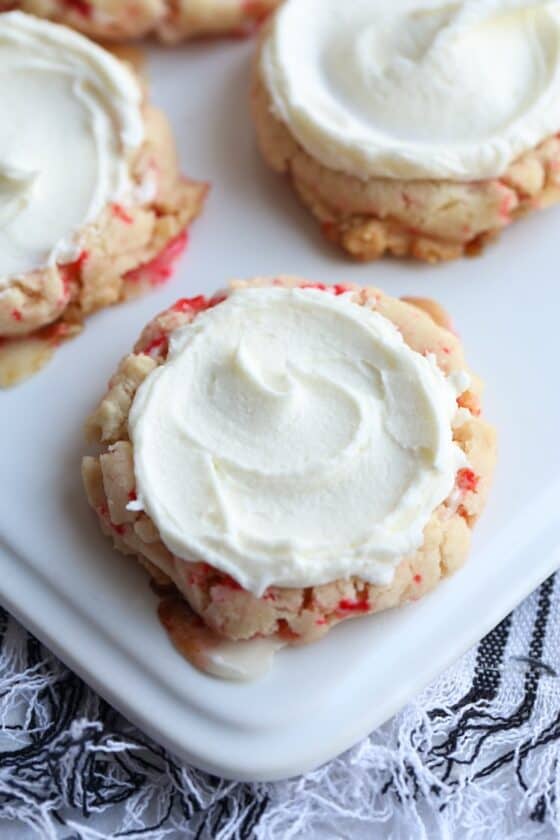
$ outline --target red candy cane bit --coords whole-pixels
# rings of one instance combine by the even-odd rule
[[[233,590],[240,591],[244,591],[242,586],[233,578],[227,574],[223,574],[219,582],[222,585]]]
[[[339,601],[338,605],[338,609],[345,612],[368,612],[370,608],[368,600],[353,600],[344,598]]]
[[[513,204],[513,197],[510,195],[504,195],[502,199],[500,204],[499,213],[500,217],[506,221],[508,221],[510,217],[510,212],[512,208]]]
[[[346,284],[339,284],[329,285],[318,282],[309,282],[301,284],[298,288],[303,289],[314,289],[327,292],[336,296],[341,295],[351,290]]]
[[[93,9],[90,2],[86,0],[62,0],[63,5],[65,5],[69,10],[73,11],[78,14],[89,19],[93,14]]]
[[[196,314],[200,312],[213,307],[226,300],[227,295],[216,295],[209,299],[202,295],[191,298],[181,298],[171,307],[171,311],[182,312],[182,313],[189,312]]]
[[[314,289],[323,291],[327,291],[328,289],[327,285],[323,283],[317,282],[308,282],[300,285],[299,288],[302,289]]]
[[[291,640],[296,640],[300,638],[299,634],[294,631],[289,625],[287,619],[280,619],[278,622],[278,634],[280,638],[290,641]]]
[[[152,340],[141,352],[146,355],[150,355],[153,351],[161,349],[163,354],[166,354],[168,349],[168,337],[165,335],[159,335]]]
[[[206,308],[211,308],[218,305],[223,302],[228,298],[227,294],[217,294],[210,299],[208,303],[208,307]]]
[[[325,618],[319,618],[321,619],[316,619],[315,624],[320,626],[328,624],[327,623],[327,619]]]
[[[62,343],[68,336],[72,334],[72,325],[63,321],[58,321],[41,331],[41,337],[48,341],[55,347]]]
[[[171,308],[170,310],[183,313],[188,312],[199,312],[209,307],[209,300],[203,295],[199,295],[192,298],[180,298]]]
[[[79,280],[83,267],[89,258],[90,255],[88,251],[84,249],[80,253],[78,257],[75,261],[68,263],[59,266],[65,290],[67,292],[71,284]]]
[[[413,578],[414,583],[419,584],[421,584],[423,579],[421,574],[418,573],[414,575]]]
[[[466,492],[475,492],[479,482],[479,477],[472,469],[464,468],[457,472],[457,486],[462,490]]]
[[[132,502],[137,500],[137,494],[135,490],[130,490],[127,497],[129,502]]]
[[[134,220],[133,218],[122,205],[115,203],[111,205],[111,209],[114,216],[126,224],[132,224]]]
[[[133,283],[147,282],[154,287],[162,284],[172,276],[175,264],[187,246],[188,240],[188,234],[186,230],[170,241],[169,241],[165,248],[154,258],[150,261],[126,273],[124,278],[126,282]]]
[[[96,508],[98,515],[107,521],[109,525],[118,535],[122,536],[125,532],[125,526],[121,524],[116,524],[111,521],[109,517],[109,511],[107,505],[103,504]]]
[[[511,213],[516,203],[516,196],[510,187],[498,179],[495,183],[497,189],[501,196],[498,213],[502,221],[506,224],[511,221]]]
[[[23,318],[21,311],[17,309],[13,309],[11,313],[11,315],[12,319],[16,321],[21,322]]]

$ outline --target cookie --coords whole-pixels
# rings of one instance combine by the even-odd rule
[[[91,37],[109,41],[124,41],[154,35],[163,41],[171,43],[190,38],[228,34],[233,35],[250,34],[278,3],[278,0],[177,0],[137,0],[133,3],[127,3],[120,0],[21,0],[17,3],[0,1],[0,11],[17,8],[25,12],[55,21],[74,28]]]
[[[179,170],[174,140],[166,117],[149,103],[140,80],[128,66],[79,35],[63,27],[14,12],[0,16],[0,67],[18,61],[18,69],[11,70],[11,84],[0,91],[0,99],[9,111],[18,97],[24,101],[14,120],[0,128],[0,140],[6,149],[0,172],[3,189],[0,198],[0,342],[0,368],[10,355],[10,373],[0,376],[9,385],[13,379],[13,359],[20,345],[6,343],[31,336],[48,348],[78,331],[85,316],[164,282],[186,244],[188,226],[201,210],[207,186],[184,178]],[[53,73],[37,74],[20,59],[22,53],[32,56],[32,49],[53,65]],[[66,73],[70,72],[75,85],[69,87]]]
[[[103,447],[99,456],[83,458],[82,472],[88,499],[103,530],[122,553],[135,555],[160,584],[170,579],[205,624],[221,637],[236,640],[275,636],[293,645],[313,641],[341,621],[405,604],[421,597],[464,563],[469,549],[472,528],[484,507],[495,463],[495,434],[481,416],[481,381],[466,372],[462,348],[441,307],[424,299],[397,300],[372,287],[314,285],[296,278],[283,277],[238,283],[212,298],[181,299],[147,325],[130,355],[122,360],[103,398],[87,422],[88,437]],[[369,387],[377,393],[379,381],[373,372],[359,408],[368,422],[356,426],[355,403],[332,391],[326,369],[339,379],[337,387],[368,374],[368,364],[349,367],[337,350],[357,343],[371,320],[372,328],[386,330],[389,345],[439,382],[455,382],[446,444],[451,481],[432,496],[414,549],[398,555],[411,520],[406,518],[388,534],[380,525],[363,555],[349,562],[328,547],[368,496],[391,495],[380,467],[366,470],[365,493],[353,459],[370,445],[359,436],[377,423],[375,412],[368,414]],[[286,294],[299,330],[311,306],[302,355],[306,359],[307,335],[318,323],[318,347],[323,347],[318,379],[311,359],[299,374],[277,361],[286,343],[278,344],[263,320],[267,344],[255,355],[246,332],[224,365],[214,360],[190,382],[190,371],[180,373],[182,403],[192,413],[192,439],[210,435],[205,452],[221,451],[213,461],[219,488],[216,510],[204,499],[204,513],[211,538],[193,559],[186,559],[180,538],[164,517],[165,538],[154,520],[162,511],[149,510],[145,496],[153,492],[167,508],[169,485],[144,487],[150,468],[150,428],[162,434],[155,451],[163,455],[167,431],[150,413],[152,388],[165,387],[174,395],[172,366],[181,355],[178,348],[198,341],[197,359],[203,357],[205,334],[222,309],[222,326],[249,302],[258,309],[251,324],[283,305]],[[228,438],[222,431],[236,416],[231,394],[239,398],[248,441],[241,457],[236,447],[242,431]],[[416,398],[411,391],[402,404],[414,437],[422,425],[423,408],[408,414]],[[221,546],[223,522],[249,537]],[[236,496],[241,485],[261,486],[262,496]],[[351,538],[340,553],[350,554],[361,538],[349,523]],[[296,519],[284,537],[280,521],[289,507]],[[320,335],[332,323],[341,325],[323,345]],[[365,322],[349,334],[343,324],[354,317]],[[299,459],[297,475],[288,475],[291,458]],[[181,485],[190,490],[190,477],[181,469]],[[398,472],[400,461],[391,456],[389,471]],[[244,517],[253,505],[255,518],[247,525]],[[339,476],[350,475],[340,496]],[[374,434],[374,449],[384,437],[381,431]],[[218,425],[212,411],[226,411]],[[207,493],[198,476],[192,485]],[[402,502],[400,489],[395,496],[396,511]],[[312,530],[319,504],[318,532]],[[302,388],[305,412],[298,411]],[[184,456],[178,451],[171,472]],[[391,434],[407,436],[396,425]],[[329,532],[321,544],[321,527]],[[260,516],[267,522],[259,532]],[[386,394],[393,386],[385,379]],[[142,430],[142,416],[150,423]],[[299,577],[306,585],[292,585]],[[259,485],[261,469],[267,476]],[[390,548],[395,532],[399,541]],[[296,493],[295,513],[290,508]],[[301,455],[300,437],[306,441]]]
[[[432,11],[424,0],[408,0],[400,4],[352,0],[341,9],[336,0],[287,0],[264,31],[253,72],[252,111],[261,154],[274,171],[286,175],[301,200],[318,220],[326,237],[356,260],[367,261],[390,255],[435,263],[478,253],[508,225],[531,211],[551,206],[560,199],[560,107],[549,105],[560,101],[557,72],[542,78],[536,68],[556,62],[545,47],[547,26],[560,33],[560,24],[547,8],[534,9],[532,18],[543,24],[534,40],[524,29],[530,25],[521,8],[511,13],[508,34],[501,42],[496,33],[505,31],[498,25],[484,28],[482,24],[499,20],[509,10],[506,0],[489,9],[474,9],[469,1]],[[510,71],[489,87],[486,83],[502,52],[507,49]],[[479,45],[477,62],[468,61],[461,51],[465,42]],[[463,37],[450,40],[452,31]]]

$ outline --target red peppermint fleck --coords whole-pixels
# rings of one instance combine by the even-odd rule
[[[285,639],[289,641],[296,640],[300,638],[299,634],[294,631],[289,625],[286,619],[280,619],[278,622],[278,634],[280,638]]]
[[[109,525],[117,534],[122,536],[125,532],[125,526],[121,524],[116,524],[111,521],[109,517],[109,511],[107,505],[103,504],[96,508],[98,514],[105,519],[107,519]]]
[[[329,285],[318,282],[309,282],[301,284],[298,288],[305,289],[314,289],[327,292],[337,296],[345,293],[350,290],[350,287],[345,284],[339,284]]]
[[[114,203],[111,206],[112,211],[115,216],[125,224],[133,224],[133,218],[126,210],[122,205]]]
[[[421,574],[415,574],[413,578],[414,582],[417,584],[418,584],[422,583],[422,579],[423,579]]]
[[[134,283],[147,282],[153,286],[161,285],[172,275],[175,264],[187,246],[188,238],[187,230],[183,232],[169,242],[163,250],[152,260],[128,272],[124,278],[126,282]]]
[[[323,283],[317,282],[307,282],[309,283],[304,283],[299,286],[299,288],[304,289],[314,289],[323,291],[327,291],[327,285]]]
[[[369,612],[369,604],[367,600],[361,600],[341,599],[338,604],[338,609],[342,611],[353,612]]]
[[[457,476],[457,486],[462,490],[466,492],[475,492],[479,481],[479,476],[476,475],[472,469],[464,468],[459,470]]]
[[[59,266],[66,293],[68,291],[68,287],[79,280],[83,267],[89,258],[90,255],[88,250],[82,250],[78,257],[75,261]]]
[[[135,491],[136,490],[131,490],[128,494],[128,501],[131,502],[136,501],[137,499],[137,495]]]
[[[214,295],[208,302],[207,308],[211,308],[223,302],[227,299],[227,295],[225,294]]]
[[[509,219],[509,214],[512,207],[513,201],[512,197],[509,195],[504,195],[500,204],[499,212],[501,217],[505,219]]]
[[[71,325],[63,321],[59,320],[47,326],[42,328],[33,334],[36,337],[52,347],[57,347],[68,335],[71,330]]]
[[[68,337],[68,334],[71,330],[71,325],[63,321],[58,321],[41,330],[40,333],[40,337],[48,342],[53,346],[58,346],[64,339]]]
[[[180,298],[171,308],[172,311],[180,312],[184,313],[189,312],[196,314],[200,312],[213,307],[226,300],[227,296],[225,295],[217,295],[209,299],[202,295],[191,298]]]
[[[11,317],[15,320],[19,322],[21,322],[23,317],[21,311],[17,309],[13,309],[11,313]]]
[[[86,0],[63,0],[63,4],[71,10],[84,17],[88,18],[88,19],[92,17],[93,11],[91,3]]]
[[[233,578],[229,574],[224,574],[220,582],[223,585],[231,589],[238,591],[243,590],[243,587]]]
[[[142,353],[146,355],[150,355],[154,350],[158,350],[162,347],[162,352],[165,354],[168,348],[168,337],[165,335],[160,335],[152,340],[144,349],[143,347]]]
[[[320,626],[328,624],[326,618],[320,618],[315,621],[315,624]]]
[[[197,312],[202,311],[209,306],[209,300],[203,295],[199,295],[192,298],[180,298],[171,308],[172,311],[185,313],[186,312]]]

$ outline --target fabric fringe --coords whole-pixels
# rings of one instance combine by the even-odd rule
[[[469,655],[440,678],[414,702],[356,747],[307,776],[275,784],[244,784],[224,781],[182,764],[144,736],[88,688],[5,613],[0,616],[0,830],[9,839],[11,826],[25,824],[31,837],[73,840],[105,838],[192,838],[196,840],[289,840],[293,838],[450,838],[458,835],[464,840],[540,838],[559,833],[560,688],[557,684],[554,652],[560,657],[557,628],[549,623],[559,610],[551,577],[524,607],[523,632],[516,633],[509,616]]]

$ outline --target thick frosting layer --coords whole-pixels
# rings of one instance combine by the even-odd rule
[[[327,166],[359,177],[426,178],[470,180],[499,176],[517,156],[560,130],[560,4],[555,0],[465,0],[449,4],[436,0],[295,0],[286,0],[276,15],[263,48],[261,63],[265,83],[271,95],[275,111],[307,152]]]
[[[466,374],[447,381],[434,362],[411,350],[388,319],[347,299],[316,290],[272,287],[235,291],[225,302],[199,315],[193,323],[173,333],[168,360],[149,375],[135,396],[129,421],[139,502],[155,523],[167,548],[180,558],[207,562],[235,578],[245,588],[260,595],[268,585],[304,587],[356,575],[375,583],[389,583],[399,560],[422,544],[423,529],[435,508],[448,497],[466,457],[452,439],[451,423],[456,411],[456,395],[466,387]]]
[[[69,262],[77,256],[76,233],[86,224],[94,219],[108,202],[117,200],[126,203],[131,196],[129,173],[129,154],[141,144],[144,135],[140,86],[126,66],[87,39],[67,29],[18,12],[0,15],[0,209],[0,287],[15,277],[57,262]]]

